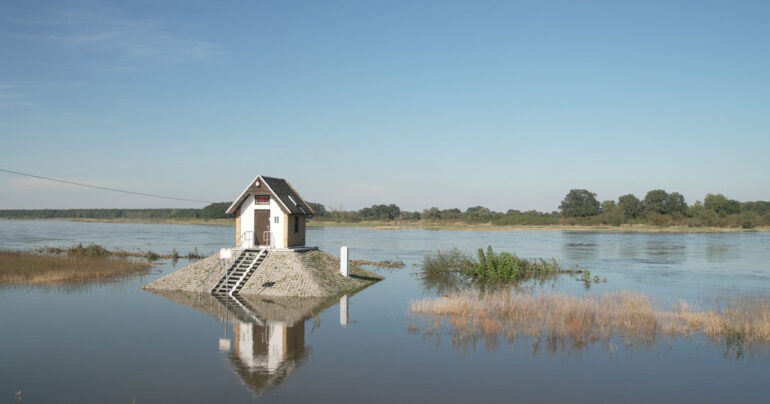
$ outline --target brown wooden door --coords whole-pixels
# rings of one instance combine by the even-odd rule
[[[269,239],[266,238],[265,232],[270,230],[270,210],[255,210],[254,228],[255,240],[256,245],[264,246],[269,244]]]

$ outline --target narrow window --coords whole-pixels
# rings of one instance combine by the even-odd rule
[[[274,223],[279,223],[279,217],[281,216],[275,216],[274,219]]]
[[[294,233],[298,233],[299,231],[299,225],[300,217],[298,216],[294,216]]]

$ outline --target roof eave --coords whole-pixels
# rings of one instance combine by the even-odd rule
[[[251,185],[261,178],[261,175],[256,176],[247,186],[242,193],[228,208],[225,213],[228,214],[234,214],[236,210],[243,202],[245,196],[246,196]]]
[[[305,216],[314,216],[315,212],[311,205],[302,197],[300,193],[298,193],[291,183],[287,180],[285,180],[290,189],[294,192],[294,194],[298,196],[298,197],[306,208],[308,208],[310,212],[309,214],[305,214]]]

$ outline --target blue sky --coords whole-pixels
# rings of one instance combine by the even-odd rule
[[[136,1],[128,2],[0,2],[0,168],[143,192],[214,201],[232,200],[257,173],[285,177],[308,199],[334,208],[355,209],[375,203],[396,203],[406,209],[484,206],[503,211],[510,208],[554,210],[570,188],[587,188],[604,200],[657,188],[682,192],[690,203],[713,191],[741,200],[770,200],[770,2],[579,2],[391,1],[255,2]],[[0,174],[0,208],[149,207],[186,207],[200,204],[148,199]]]

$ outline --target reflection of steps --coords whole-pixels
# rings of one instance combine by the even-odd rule
[[[212,296],[225,306],[227,310],[233,313],[235,317],[244,322],[253,323],[259,325],[264,325],[263,321],[255,315],[255,313],[242,302],[236,295],[222,294],[215,294]]]
[[[264,259],[267,253],[265,248],[260,250],[246,250],[238,257],[210,292],[215,295],[232,295],[238,293],[249,278],[254,272]]]

